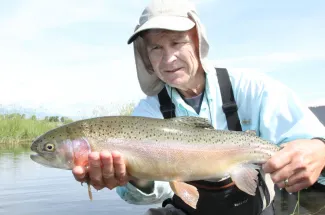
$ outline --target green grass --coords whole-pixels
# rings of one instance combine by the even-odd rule
[[[24,114],[22,115],[17,113],[15,114],[8,114],[0,115],[0,152],[8,151],[11,152],[16,152],[29,150],[31,143],[35,138],[51,129],[55,128],[66,123],[72,122],[70,118],[54,116],[46,117],[43,119],[37,119],[35,115],[30,118],[26,118]],[[118,111],[120,115],[129,115],[132,113],[135,103],[131,103],[118,107]],[[107,115],[105,107],[101,107],[97,110],[93,113],[97,116]]]
[[[32,140],[43,133],[58,126],[63,124],[60,122],[51,122],[47,120],[27,119],[24,118],[19,115],[0,115],[0,151],[8,151],[25,150],[29,149]]]

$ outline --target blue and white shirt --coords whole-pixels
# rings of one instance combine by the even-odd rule
[[[297,139],[309,139],[315,137],[321,137],[325,138],[325,128],[318,119],[309,109],[307,105],[302,103],[297,97],[293,91],[281,83],[263,74],[254,72],[248,72],[228,71],[233,89],[236,102],[238,106],[238,113],[243,130],[255,130],[257,135],[278,145]],[[170,96],[172,92],[172,100],[176,107],[175,116],[194,116],[207,118],[215,129],[227,129],[227,122],[222,109],[222,101],[215,69],[211,66],[206,74],[206,84],[204,96],[199,114],[183,100],[176,90],[166,86]],[[119,196],[126,201],[133,204],[150,204],[159,203],[173,195],[173,192],[170,187],[168,182],[155,181],[153,193],[149,194],[144,193],[129,183],[124,186],[117,187],[116,190]],[[134,110],[132,115],[156,118],[164,118],[160,111],[160,104],[157,96],[152,96],[141,100]],[[325,177],[320,177],[319,182],[325,184]]]

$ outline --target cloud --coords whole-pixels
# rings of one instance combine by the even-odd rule
[[[45,107],[49,110],[72,114],[77,111],[84,113],[101,106],[115,108],[113,104],[128,103],[136,100],[144,96],[138,84],[135,69],[132,46],[126,45],[126,40],[132,31],[147,1],[131,0],[127,1],[105,0],[90,1],[86,0],[61,0],[53,1],[47,0],[39,1],[35,0],[25,1],[18,0],[15,9],[0,21],[0,104],[8,104],[17,103],[30,107]],[[221,6],[224,2],[205,0],[200,1],[195,0],[203,18],[209,21],[210,31],[227,35],[238,35],[238,32],[226,32],[227,29],[219,25],[220,20],[227,19],[222,23],[227,23],[229,29],[236,29],[240,32],[244,28],[254,36],[247,35],[248,39],[244,38],[245,32],[234,38],[234,42],[226,40],[221,42],[225,47],[218,48],[232,54],[214,61],[219,66],[224,66],[234,70],[267,72],[277,65],[290,64],[304,61],[325,60],[325,53],[315,35],[322,35],[322,30],[318,30],[318,34],[311,31],[319,23],[323,23],[321,18],[312,26],[302,32],[300,25],[296,24],[294,30],[290,33],[282,31],[281,38],[294,38],[295,44],[283,39],[285,45],[289,43],[288,47],[277,46],[277,49],[267,49],[268,42],[274,39],[267,37],[269,32],[264,33],[253,25],[249,28],[249,20],[242,19],[240,24],[237,15],[231,19],[230,11],[241,12],[230,2],[216,14],[216,19],[210,19],[211,9],[217,4]],[[258,55],[256,50],[260,50],[263,45],[265,54]],[[277,26],[278,22],[268,22],[268,26]],[[248,11],[251,7],[244,4],[249,14],[256,14]],[[300,42],[315,38],[308,43]],[[313,21],[309,20],[303,24],[308,24]],[[222,11],[228,11],[224,16]]]
[[[0,104],[6,105],[11,104],[16,104],[28,107],[38,107],[45,106],[49,109],[64,111],[77,104],[83,105],[92,104],[92,106],[116,103],[130,102],[143,96],[138,84],[135,69],[132,46],[127,46],[125,41],[122,45],[116,42],[116,38],[121,37],[119,32],[115,32],[110,23],[116,25],[122,24],[124,32],[133,31],[133,22],[138,21],[130,18],[134,16],[138,17],[139,1],[131,1],[125,6],[125,2],[100,0],[94,2],[74,0],[70,1],[38,1],[32,0],[22,2],[10,16],[0,21]],[[108,35],[107,42],[103,43],[92,44],[91,41],[95,41],[97,37],[87,39],[91,42],[77,40],[78,36],[75,32],[70,38],[62,30],[66,25],[70,28],[84,29],[84,23],[101,23],[105,32],[97,31],[98,34]],[[50,29],[55,29],[47,35],[43,33]]]
[[[81,66],[75,65],[58,68],[50,68],[39,65],[20,65],[12,66],[6,71],[12,71],[9,73],[1,72],[0,87],[0,92],[8,92],[1,96],[1,103],[10,103],[14,101],[20,101],[43,102],[48,103],[54,100],[55,103],[66,104],[83,101],[95,102],[114,101],[126,101],[126,94],[129,93],[130,97],[133,95],[137,97],[141,94],[138,85],[135,69],[132,64],[126,64],[125,61],[132,62],[132,59],[126,59],[120,60],[116,59],[111,61],[93,64],[86,64]],[[127,90],[131,88],[133,90]]]
[[[306,53],[290,52],[277,52],[275,53],[270,53],[265,55],[257,56],[246,56],[235,58],[222,59],[218,62],[225,63],[244,63],[242,62],[251,63],[257,63],[255,62],[262,63],[289,63],[301,61],[318,60],[325,60],[325,53],[317,53],[311,52],[310,54]]]
[[[250,70],[256,70],[265,72],[277,66],[289,63],[290,64],[311,61],[321,61],[325,60],[325,53],[314,51],[316,52],[306,52],[302,53],[296,52],[280,52],[268,53],[264,55],[243,56],[230,58],[221,58],[218,60],[214,60],[215,64],[220,66],[236,68],[249,71]]]
[[[132,0],[130,4],[126,4],[122,1],[117,1],[109,0],[111,1],[99,0],[94,1],[78,0],[68,0],[70,1],[61,0],[54,1],[46,0],[42,1],[34,0],[22,1],[13,13],[12,16],[3,21],[0,25],[2,30],[2,35],[6,35],[8,37],[23,40],[31,39],[41,32],[42,30],[67,26],[77,23],[96,21],[111,23],[131,24],[132,22],[133,11],[137,12],[137,8]],[[134,10],[129,10],[132,5]]]
[[[325,98],[323,99],[321,99],[309,102],[308,105],[310,107],[312,107],[325,106]]]
[[[136,75],[132,49],[113,47],[104,47],[79,44],[67,44],[60,46],[51,48],[50,51],[42,56],[42,52],[28,52],[18,47],[9,49],[8,47],[6,52],[0,52],[0,104],[6,105],[15,104],[26,107],[35,108],[44,106],[48,111],[72,114],[78,109],[83,113],[88,112],[97,106],[112,106],[112,103],[129,103],[138,100],[144,96],[139,87]]]

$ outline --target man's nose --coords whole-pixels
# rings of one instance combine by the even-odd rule
[[[169,64],[167,63],[171,63],[174,62],[177,58],[175,54],[176,53],[175,50],[168,48],[167,48],[163,50],[163,62]]]

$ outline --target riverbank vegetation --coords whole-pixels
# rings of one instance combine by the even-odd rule
[[[25,150],[29,148],[32,140],[43,133],[58,126],[62,125],[66,123],[72,122],[72,120],[65,117],[61,117],[55,116],[46,117],[43,119],[37,119],[34,115],[28,118],[23,114],[14,113],[16,114],[12,114],[0,115],[0,151],[7,150]]]
[[[0,114],[0,151],[20,151],[29,150],[31,143],[35,138],[44,133],[52,129],[67,123],[73,122],[73,120],[69,118],[65,117],[53,116],[49,116],[39,119],[34,115],[30,117],[25,117],[27,116],[23,114],[16,113],[12,114]],[[134,107],[134,103],[126,104],[118,108],[119,115],[130,115],[132,112]],[[109,114],[100,109],[102,111],[97,111],[95,116],[103,116]]]

